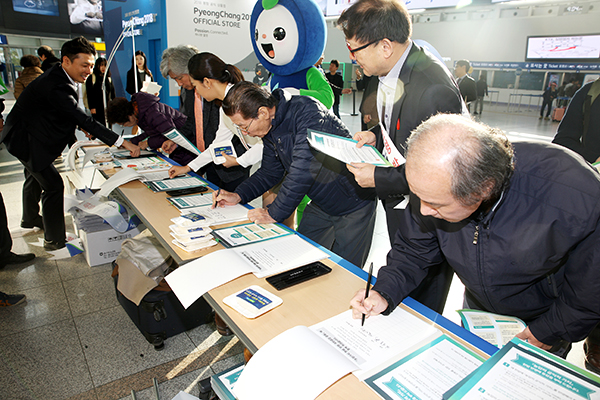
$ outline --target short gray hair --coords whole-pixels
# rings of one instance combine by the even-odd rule
[[[171,70],[175,75],[189,74],[188,65],[190,58],[199,53],[199,50],[195,47],[191,45],[179,45],[181,46],[171,47],[163,51],[160,66],[160,72],[166,79]]]
[[[448,164],[451,178],[451,192],[454,198],[466,207],[481,201],[485,201],[497,198],[508,186],[514,170],[514,153],[512,145],[504,133],[500,130],[472,120],[457,114],[438,114],[425,121],[414,130],[407,141],[407,161],[411,156],[424,157],[431,146],[440,146],[436,148],[452,157]],[[442,132],[453,133],[441,136]],[[489,189],[489,195],[483,195]]]

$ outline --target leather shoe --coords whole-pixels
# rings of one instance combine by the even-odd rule
[[[50,241],[44,240],[44,247],[46,250],[50,250],[52,251],[64,248],[66,246],[66,242],[64,241]]]
[[[10,255],[4,259],[0,259],[0,269],[10,264],[18,264],[27,262],[33,260],[35,257],[34,253],[17,254],[10,252]]]
[[[38,215],[34,220],[30,221],[28,221],[22,220],[20,226],[23,228],[27,229],[31,229],[35,227],[37,227],[43,230],[44,228],[43,221],[42,217]]]
[[[585,368],[597,374],[600,374],[600,344],[591,343],[588,337],[584,343],[584,352]]]

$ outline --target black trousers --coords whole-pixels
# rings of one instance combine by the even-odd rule
[[[446,261],[438,266],[430,268],[428,274],[422,282],[409,295],[409,296],[438,313],[442,314],[450,288],[454,271]],[[386,217],[390,242],[393,245],[397,231],[401,222],[401,213],[410,211],[405,210],[397,210],[393,209],[399,201],[383,201],[386,212]]]
[[[8,226],[8,221],[5,206],[2,195],[0,192],[0,259],[4,259],[9,257],[12,246],[12,240]]]
[[[33,172],[25,165],[25,181],[23,187],[23,221],[32,221],[37,217],[39,210],[39,201],[41,200],[42,215],[44,226],[44,236],[47,241],[60,242],[64,241],[66,237],[64,214],[64,184],[61,176],[52,163],[41,171]]]

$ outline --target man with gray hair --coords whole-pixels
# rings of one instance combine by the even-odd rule
[[[200,95],[196,93],[192,84],[188,68],[188,61],[200,51],[195,47],[190,45],[179,45],[181,46],[171,47],[163,51],[160,67],[161,74],[166,78],[169,77],[176,81],[180,88],[180,106],[179,111],[188,117],[186,123],[179,131],[184,136],[195,146],[198,147],[198,143],[204,143],[204,134],[217,128],[219,124],[219,108],[212,102],[205,101]],[[163,150],[170,154],[176,149],[177,145],[168,139],[163,145]],[[189,159],[182,160],[181,164],[185,165],[194,159],[190,154]],[[203,140],[198,140],[200,136]]]
[[[409,207],[401,214],[402,220],[386,264],[379,272],[377,281],[366,300],[362,290],[351,301],[354,317],[390,313],[426,275],[429,269],[446,259],[465,285],[465,307],[519,317],[529,325],[516,337],[565,357],[572,342],[583,340],[600,320],[600,298],[596,295],[600,282],[600,176],[592,167],[574,153],[555,145],[538,142],[510,142],[502,132],[458,115],[439,114],[422,123],[412,134],[407,142],[406,177],[411,192]]]

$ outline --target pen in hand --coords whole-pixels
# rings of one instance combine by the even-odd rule
[[[216,206],[218,202],[217,199],[220,194],[220,188],[219,188],[216,193],[216,195],[213,200],[212,208],[213,210]]]
[[[364,299],[367,299],[369,295],[370,285],[370,283],[372,278],[373,266],[373,262],[371,262],[369,269],[368,278],[367,280],[365,294]],[[363,314],[362,317],[361,322],[361,326],[364,326],[365,318],[366,314]]]

